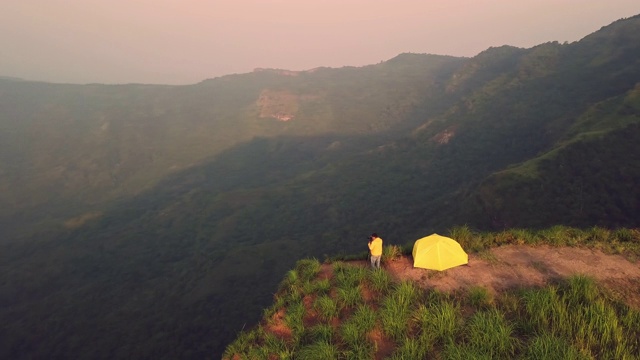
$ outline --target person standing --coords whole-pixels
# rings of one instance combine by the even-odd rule
[[[370,251],[371,259],[371,267],[375,269],[380,269],[380,264],[383,248],[383,240],[376,234],[378,233],[373,233],[369,239],[368,247]]]

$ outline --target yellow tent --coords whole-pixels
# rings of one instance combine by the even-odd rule
[[[462,248],[459,243],[452,239],[434,233],[434,234],[420,239],[415,242],[412,253],[414,260],[414,267],[417,267],[442,271],[443,270],[468,263],[468,255]]]

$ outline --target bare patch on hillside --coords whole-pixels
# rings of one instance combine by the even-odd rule
[[[70,229],[75,229],[80,227],[87,222],[98,218],[102,216],[102,212],[89,212],[67,220],[64,223],[65,228]]]
[[[284,122],[293,120],[297,115],[302,104],[306,101],[314,100],[319,98],[319,96],[313,95],[301,95],[285,90],[264,89],[255,103],[259,110],[259,118],[273,118]]]
[[[265,89],[261,93],[257,101],[257,105],[260,110],[258,115],[262,118],[274,118],[283,121],[288,121],[293,119],[298,112],[299,104],[299,99],[297,95],[287,91],[281,91]]]
[[[447,144],[455,135],[456,134],[457,126],[452,126],[448,128],[437,134],[431,138],[431,140],[441,145],[443,144]]]

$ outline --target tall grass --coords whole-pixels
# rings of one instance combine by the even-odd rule
[[[623,307],[621,310],[620,321],[620,325],[628,332],[627,337],[627,345],[629,349],[631,349],[633,356],[640,359],[640,311]]]
[[[486,308],[492,305],[494,301],[493,294],[489,292],[487,288],[479,286],[473,286],[469,288],[467,298],[470,304],[471,305],[476,308]]]
[[[320,341],[301,348],[296,354],[295,358],[301,360],[319,360],[338,359],[339,352],[339,348],[335,345],[329,342],[325,341]]]
[[[423,340],[423,346],[428,347],[438,344],[443,345],[453,343],[460,330],[463,321],[458,307],[451,302],[445,302],[443,303],[433,303],[428,305],[420,304],[414,312],[412,316],[413,323],[417,330],[417,334]]]
[[[385,293],[389,289],[392,282],[391,277],[388,272],[382,269],[376,269],[369,272],[368,277],[368,283],[370,288],[380,293]]]
[[[356,310],[352,316],[351,321],[357,324],[358,329],[363,333],[365,333],[373,329],[375,325],[376,321],[376,314],[373,309],[366,305],[360,305]]]
[[[321,268],[321,265],[318,259],[313,258],[311,259],[302,259],[297,262],[295,267],[298,272],[300,276],[302,281],[309,281],[315,279]]]
[[[282,339],[271,333],[265,333],[263,342],[262,346],[264,349],[265,358],[270,360],[274,356],[278,359],[286,360],[287,359],[293,359],[294,352],[287,342]]]
[[[390,262],[396,260],[402,256],[402,250],[400,246],[394,245],[388,245],[383,247],[383,252],[381,260],[383,264],[384,263]]]
[[[329,280],[330,279],[319,279],[321,280],[316,280],[314,283],[314,292],[318,294],[328,294],[331,289],[331,284]]]
[[[249,353],[248,352],[255,343],[255,340],[253,332],[241,331],[237,336],[235,340],[227,346],[223,354],[223,358],[227,359],[231,359],[234,355],[238,354],[240,355]]]
[[[331,282],[327,279],[322,279],[320,280],[306,280],[301,284],[298,287],[302,294],[302,295],[319,294],[327,294],[331,288]]]
[[[473,232],[468,225],[453,227],[449,232],[449,237],[455,240],[465,249],[475,252],[483,250],[487,245],[487,244],[483,239],[481,235]]]
[[[611,231],[608,229],[602,228],[597,226],[590,229],[590,240],[594,242],[600,242],[605,243],[609,241],[611,237]]]
[[[589,236],[582,230],[561,225],[557,225],[550,228],[541,230],[539,231],[539,235],[544,243],[556,246],[576,246],[585,243]]]
[[[485,311],[481,311],[474,314],[465,326],[466,328],[467,343],[471,348],[480,353],[488,355],[494,358],[506,358],[511,356],[515,353],[518,343],[517,339],[513,335],[513,325],[506,321],[502,313],[495,309]]]
[[[583,354],[564,339],[546,333],[534,337],[528,344],[522,358],[528,360],[550,359],[565,360],[587,360],[592,357]]]
[[[483,352],[468,345],[462,344],[448,344],[444,349],[442,358],[449,360],[471,360],[469,359],[478,360],[493,360],[497,359],[490,355]]]
[[[563,321],[569,321],[568,311],[565,305],[561,300],[557,287],[551,286],[543,289],[534,289],[523,292],[522,297],[526,313],[525,322],[527,329],[538,333],[543,333],[547,331],[551,331],[551,333],[558,333]]]
[[[334,341],[334,330],[332,326],[327,324],[317,324],[306,329],[301,340],[302,343],[307,344],[315,343],[321,341],[329,342],[330,343]]]
[[[379,325],[384,337],[397,345],[389,359],[445,358],[450,359],[487,359],[515,357],[525,359],[640,359],[640,311],[630,308],[613,294],[604,292],[592,278],[576,275],[554,285],[542,288],[511,291],[493,297],[484,287],[470,287],[467,292],[449,294],[432,290],[424,293],[411,281],[395,283],[388,272],[383,269],[372,271],[365,267],[339,262],[333,264],[333,279],[317,279],[321,266],[315,258],[297,262],[295,269],[287,272],[280,285],[272,306],[264,310],[264,323],[251,331],[244,331],[225,349],[224,358],[229,359],[236,355],[244,359],[370,359],[375,357],[377,348],[368,335]],[[582,230],[558,226],[543,230],[512,229],[497,233],[475,233],[465,226],[452,229],[450,237],[477,249],[487,249],[498,244],[522,243],[527,244],[584,245],[616,251],[629,251],[640,254],[640,230],[610,230],[596,227]],[[304,320],[307,310],[302,299],[311,293],[314,300],[312,308],[324,322],[305,329]],[[291,329],[292,337],[284,339],[267,330],[278,323],[273,315],[284,310],[284,324]],[[365,301],[361,292],[363,285],[378,294]],[[341,324],[337,328],[328,323],[340,316],[344,307],[353,311],[342,312]]]
[[[403,281],[395,286],[393,290],[388,296],[383,299],[380,314],[383,332],[394,340],[400,341],[407,335],[409,321],[411,314],[412,307],[417,305],[416,302],[419,296],[419,291],[413,282]]]
[[[534,245],[539,244],[540,240],[531,230],[527,229],[516,228],[510,230],[517,244],[525,244]]]
[[[320,319],[327,321],[332,319],[338,316],[339,312],[338,305],[330,296],[326,295],[322,295],[317,298],[314,303],[313,307],[317,312]]]
[[[408,337],[402,339],[399,345],[396,350],[389,359],[394,360],[419,359],[423,359],[427,358],[428,350],[430,350],[426,348],[416,339]]]
[[[371,309],[363,305],[359,307],[355,314],[349,319],[341,324],[340,329],[340,336],[347,350],[343,354],[345,359],[369,359],[373,358],[374,347],[367,337],[367,333],[372,329],[375,324],[375,315]]]
[[[306,311],[304,304],[301,301],[291,304],[287,307],[285,316],[284,321],[289,328],[290,328],[292,332],[292,336],[297,339],[301,337],[304,331],[304,318]]]
[[[364,267],[351,265],[340,262],[336,262],[338,263],[334,263],[334,280],[337,287],[346,289],[356,287],[367,278],[367,274],[368,270]]]
[[[575,306],[586,305],[594,302],[601,294],[596,282],[592,278],[582,275],[576,275],[568,278],[566,284],[563,290],[563,299],[571,306]]]
[[[591,354],[597,358],[632,358],[638,355],[637,343],[633,339],[637,338],[637,330],[632,330],[624,323],[625,315],[621,318],[614,307],[601,292],[592,279],[582,276],[575,276],[568,279],[562,286],[528,291],[523,296],[527,316],[534,331],[539,334],[547,334],[564,339],[574,346],[582,353]]]
[[[374,358],[375,348],[373,344],[364,340],[363,342],[359,342],[349,345],[346,350],[342,352],[340,359],[349,360],[355,360],[372,359]]]
[[[362,293],[362,288],[359,284],[358,286],[347,288],[338,288],[336,294],[337,301],[341,308],[352,308],[359,304],[363,302]]]

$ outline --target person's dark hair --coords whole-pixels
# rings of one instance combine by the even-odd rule
[[[377,238],[378,237],[377,233],[372,233],[371,237],[373,238]]]

